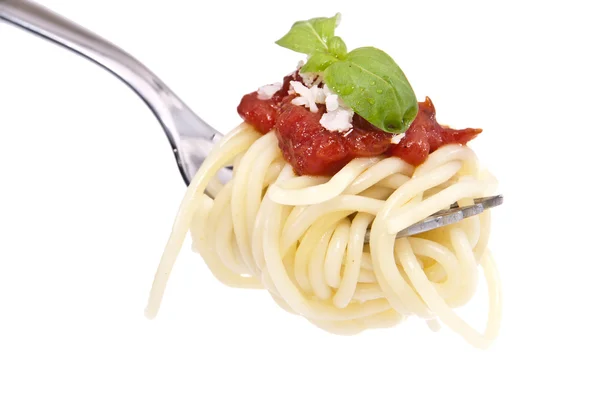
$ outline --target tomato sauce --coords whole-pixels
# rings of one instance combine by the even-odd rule
[[[436,112],[433,104],[430,98],[427,96],[425,101],[419,103],[419,110],[415,119],[399,143],[390,148],[388,154],[399,157],[411,164],[415,166],[421,164],[427,159],[428,155],[436,150],[440,147],[447,144],[465,144],[477,136],[483,130],[470,128],[458,130],[453,129],[446,126],[441,126],[436,120]]]
[[[415,166],[424,162],[429,154],[443,145],[452,143],[465,144],[480,133],[481,129],[471,129],[455,130],[437,123],[433,104],[429,98],[419,104],[419,111],[416,118],[399,143],[395,145],[391,144],[392,135],[377,128],[358,115],[354,115],[352,123],[354,128],[347,132],[333,132],[326,129],[319,122],[326,108],[322,105],[318,105],[318,112],[313,113],[305,107],[292,104],[291,100],[298,95],[289,93],[291,81],[301,81],[298,71],[285,77],[281,89],[270,99],[259,99],[257,91],[243,97],[237,109],[241,117],[263,134],[273,130],[277,136],[284,158],[291,164],[298,175],[311,175],[332,176],[354,158],[382,155],[397,156]]]

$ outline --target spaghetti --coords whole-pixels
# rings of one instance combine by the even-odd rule
[[[453,144],[443,146],[431,154],[423,164],[414,167],[397,157],[378,156],[353,159],[333,176],[298,176],[283,157],[274,132],[262,135],[247,123],[243,123],[224,138],[207,158],[187,190],[154,280],[146,313],[151,319],[157,314],[170,273],[188,229],[191,233],[194,249],[199,252],[216,278],[230,287],[266,289],[283,309],[303,316],[316,326],[336,334],[355,334],[366,329],[394,326],[412,314],[424,319],[433,326],[439,320],[477,347],[487,347],[498,334],[501,314],[500,286],[496,268],[487,246],[490,230],[490,212],[412,237],[396,239],[397,232],[456,202],[460,205],[473,204],[473,198],[490,195],[495,188],[495,181],[490,174],[480,169],[475,154],[466,146]],[[489,313],[485,333],[479,333],[456,315],[452,309],[466,304],[474,295],[478,281],[479,263],[488,285]],[[216,190],[213,200],[204,192],[216,176],[218,169],[233,165],[233,179]],[[370,241],[364,244],[366,232],[370,227]]]

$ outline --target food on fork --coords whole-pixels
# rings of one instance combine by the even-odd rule
[[[453,204],[470,205],[477,198],[495,193],[495,179],[479,166],[476,156],[466,144],[482,132],[476,128],[453,129],[438,123],[433,102],[428,97],[420,103],[402,70],[388,54],[371,46],[348,51],[343,40],[334,34],[340,15],[297,22],[276,44],[307,55],[307,59],[281,81],[260,87],[257,91],[243,96],[237,110],[244,122],[220,140],[193,179],[183,200],[154,281],[147,309],[149,318],[157,314],[169,275],[189,229],[195,250],[199,252],[217,279],[231,287],[265,289],[284,310],[301,315],[318,327],[336,334],[355,334],[366,329],[394,326],[412,315],[425,319],[433,329],[442,323],[462,336],[473,346],[487,348],[498,334],[501,313],[500,286],[495,265],[487,247],[490,231],[490,211],[419,235],[396,239],[397,232]],[[486,330],[481,334],[456,315],[453,309],[468,303],[476,291],[480,267],[488,283],[489,312]],[[233,179],[222,186],[216,173],[225,166],[233,166]],[[213,199],[204,193],[210,187]],[[364,241],[369,228],[369,242]]]

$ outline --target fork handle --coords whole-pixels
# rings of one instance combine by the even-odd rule
[[[196,142],[201,152],[209,151],[213,142],[221,137],[219,133],[196,115],[153,73],[139,61],[125,51],[94,33],[46,8],[30,0],[0,0],[0,19],[48,40],[84,57],[109,71],[132,89],[149,107],[162,125],[173,150],[184,180],[187,184],[203,160],[204,154],[190,154],[189,146],[185,143]]]

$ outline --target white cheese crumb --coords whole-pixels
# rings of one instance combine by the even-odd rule
[[[257,91],[258,95],[258,99],[265,100],[271,99],[275,93],[281,89],[282,87],[282,83],[276,83],[268,85],[267,85],[260,87]]]
[[[295,93],[301,96],[296,98],[292,99],[292,104],[303,106],[305,106],[310,109],[311,112],[315,113],[319,110],[316,104],[316,90],[312,90],[305,86],[301,82],[293,81],[289,83]]]
[[[309,72],[305,73],[299,73],[299,75],[302,79],[303,84],[308,87],[317,86],[321,84],[323,80],[323,74],[321,73],[316,73]]]
[[[334,94],[328,94],[325,101],[327,112],[332,112],[338,109],[339,107],[339,103],[338,96]]]
[[[406,134],[404,133],[400,134],[393,134],[392,136],[391,143],[394,144],[398,144],[404,136]]]
[[[292,100],[292,104],[299,106],[304,106],[314,113],[318,112],[318,104],[325,104],[327,112],[323,114],[320,120],[320,124],[328,130],[334,132],[346,132],[347,135],[352,129],[352,119],[354,114],[353,110],[345,105],[340,97],[334,93],[324,84],[322,88],[315,84],[309,87],[301,82],[293,81],[290,84],[290,94],[296,93],[300,95]]]
[[[346,106],[341,98],[335,94],[324,84],[322,91],[325,96],[325,103],[327,112],[323,115],[320,121],[321,125],[330,131],[345,132],[345,136],[351,133],[353,128],[352,120],[354,112],[350,107]]]
[[[299,74],[302,79],[303,84],[308,87],[311,87],[317,78],[316,74],[312,73],[301,73]]]
[[[310,88],[311,94],[312,94],[314,99],[317,104],[324,104],[326,100],[326,97],[324,92],[323,89],[315,85]]]
[[[335,110],[324,114],[323,115],[320,120],[320,124],[328,130],[331,131],[343,132],[347,131],[352,128],[352,119],[354,112],[350,109],[339,108]]]
[[[310,104],[308,100],[304,97],[300,96],[301,97],[297,97],[292,100],[291,103],[298,106],[305,106],[308,108],[310,108]]]

